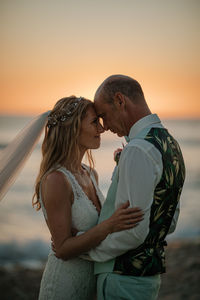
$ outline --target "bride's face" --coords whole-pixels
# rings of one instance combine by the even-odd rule
[[[93,107],[89,107],[83,120],[82,121],[81,128],[81,132],[79,138],[79,143],[78,141],[80,148],[81,148],[85,150],[90,149],[96,149],[100,147],[100,135],[105,131],[99,122],[99,120]]]

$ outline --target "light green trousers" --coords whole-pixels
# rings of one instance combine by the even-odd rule
[[[139,277],[137,276],[130,276],[120,275],[113,273],[104,273],[99,275],[98,274],[97,285],[97,300],[156,300],[157,298],[161,282],[160,275]]]

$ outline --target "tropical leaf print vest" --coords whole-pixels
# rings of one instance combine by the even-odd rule
[[[114,272],[124,275],[141,276],[149,276],[166,272],[165,271],[165,259],[164,246],[166,245],[165,238],[168,232],[180,197],[185,177],[185,167],[181,151],[178,144],[174,138],[170,135],[166,129],[162,128],[151,128],[145,138],[145,140],[153,144],[160,152],[162,156],[163,167],[163,171],[160,182],[157,185],[154,192],[154,197],[151,209],[150,218],[150,228],[149,233],[144,242],[144,243],[137,248],[126,253],[116,258],[114,268]]]

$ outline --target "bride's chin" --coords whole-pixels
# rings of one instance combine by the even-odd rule
[[[96,145],[94,145],[89,149],[98,149],[100,146],[100,142],[96,143]]]

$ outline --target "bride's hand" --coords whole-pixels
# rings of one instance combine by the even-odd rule
[[[121,205],[113,214],[110,218],[105,221],[109,227],[110,231],[110,233],[130,229],[138,225],[139,222],[143,220],[143,215],[144,215],[142,211],[139,207],[129,208],[128,208],[130,204],[128,200],[127,202]]]

